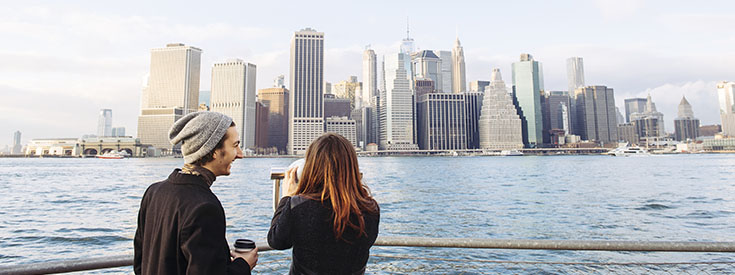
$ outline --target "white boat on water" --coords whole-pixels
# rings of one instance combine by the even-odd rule
[[[96,158],[105,159],[122,159],[129,155],[125,152],[124,151],[120,152],[113,151],[109,151],[101,155],[97,155]]]
[[[630,147],[626,146],[624,147],[620,147],[610,151],[606,154],[616,156],[623,156],[627,157],[634,156],[648,156],[651,154],[645,150],[639,147]]]
[[[500,155],[503,156],[523,156],[523,154],[521,151],[514,149],[512,150],[504,150],[500,152]]]

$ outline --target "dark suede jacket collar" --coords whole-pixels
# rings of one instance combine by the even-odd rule
[[[207,188],[211,187],[211,186],[216,179],[216,176],[212,172],[205,168],[201,167],[196,167],[185,172],[181,169],[177,168],[170,174],[169,179],[174,183],[188,183],[199,184],[203,183]]]

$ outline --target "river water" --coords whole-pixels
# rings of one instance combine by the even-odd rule
[[[359,160],[364,179],[381,207],[380,234],[386,236],[408,236],[465,238],[664,241],[735,241],[735,155],[709,154],[705,155],[668,155],[626,158],[595,156],[456,157],[366,157]],[[147,186],[166,177],[174,168],[181,165],[183,159],[34,159],[0,158],[0,266],[56,260],[117,255],[131,253],[139,202]],[[564,267],[549,270],[539,265],[508,267],[491,261],[614,262],[732,261],[732,254],[698,253],[591,252],[373,247],[367,273],[389,274],[426,273],[480,274],[495,270],[511,270],[522,273],[551,272],[568,273]],[[285,158],[249,158],[235,161],[231,176],[218,178],[212,188],[222,202],[227,216],[227,239],[231,244],[236,238],[265,239],[272,213],[270,167],[284,167],[294,160]],[[256,271],[264,274],[288,272],[290,251],[262,252]],[[131,267],[97,271],[93,273],[132,273]]]

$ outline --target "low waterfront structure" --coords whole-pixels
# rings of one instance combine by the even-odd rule
[[[735,151],[735,138],[729,137],[731,138],[722,138],[706,139],[702,141],[702,150],[707,151]]]
[[[108,152],[124,152],[133,157],[140,157],[149,155],[148,150],[149,146],[141,144],[139,138],[127,137],[88,137],[84,138],[61,138],[35,139],[31,140],[26,148],[25,155],[30,156],[67,156],[72,157],[77,156],[92,156],[101,155]]]

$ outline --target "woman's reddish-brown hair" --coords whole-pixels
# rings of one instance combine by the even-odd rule
[[[371,196],[367,187],[362,184],[356,153],[351,143],[340,135],[332,133],[326,133],[314,141],[306,151],[304,168],[298,186],[296,193],[311,199],[323,202],[330,202],[333,210],[333,231],[337,239],[342,239],[343,234],[348,227],[357,231],[359,236],[366,235],[365,227],[364,214],[377,213],[377,204]]]

